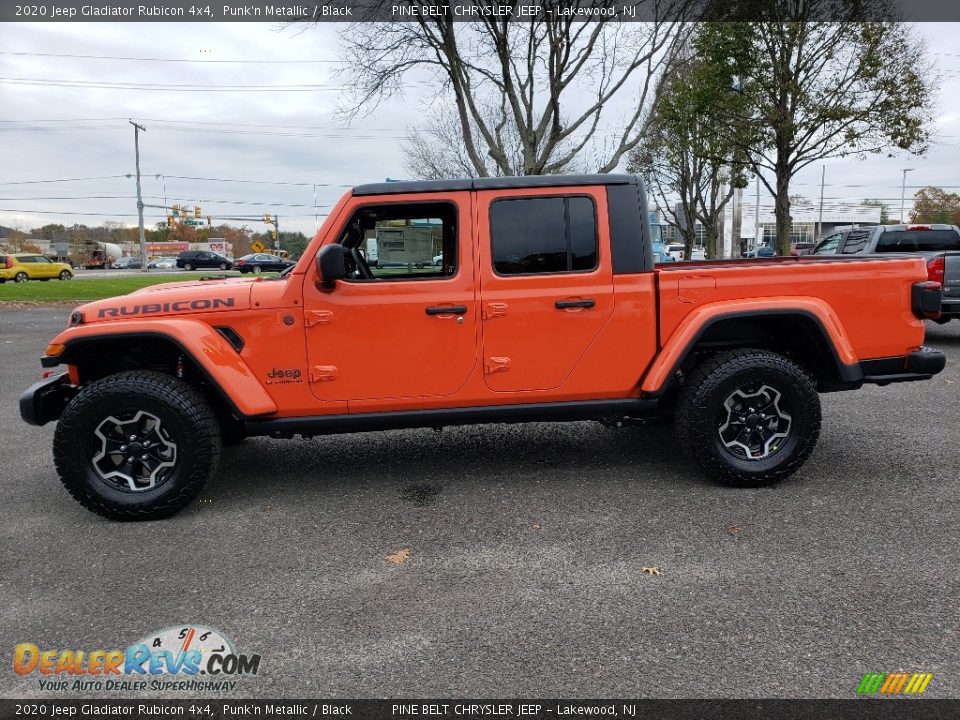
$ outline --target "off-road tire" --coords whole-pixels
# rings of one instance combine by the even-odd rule
[[[109,519],[123,521],[156,520],[176,514],[196,498],[215,471],[219,460],[221,447],[220,424],[203,395],[197,390],[178,378],[157,371],[127,371],[111,375],[84,387],[64,410],[55,431],[53,451],[55,464],[62,483],[74,498],[89,510]],[[92,462],[98,440],[95,432],[107,418],[141,410],[159,418],[176,445],[176,461],[162,482],[154,488],[132,492],[118,489],[99,475]]]
[[[697,365],[685,379],[676,406],[675,427],[682,446],[691,459],[722,484],[734,487],[762,487],[780,482],[799,469],[813,451],[819,435],[821,420],[821,410],[815,382],[798,364],[781,355],[761,349],[740,349],[716,354]],[[791,416],[789,430],[776,451],[764,459],[753,460],[737,456],[736,452],[726,447],[720,435],[721,425],[729,412],[723,403],[740,388],[759,384],[770,386],[781,394],[784,409]]]

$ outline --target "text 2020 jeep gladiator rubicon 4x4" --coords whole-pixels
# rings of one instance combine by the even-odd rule
[[[601,175],[406,182],[359,186],[343,195],[299,262],[280,278],[223,278],[161,285],[79,307],[45,351],[43,368],[66,367],[30,388],[20,399],[23,419],[37,426],[57,419],[53,453],[60,479],[75,498],[91,510],[114,519],[149,519],[172,515],[194,499],[216,468],[222,445],[255,435],[277,437],[475,423],[673,417],[681,444],[700,465],[725,484],[750,487],[774,483],[796,471],[813,450],[822,422],[818,393],[929,378],[945,366],[943,353],[923,347],[924,319],[940,312],[941,290],[919,256],[796,257],[654,266],[644,187],[634,176]],[[365,259],[369,238],[382,242],[390,265],[374,268]]]

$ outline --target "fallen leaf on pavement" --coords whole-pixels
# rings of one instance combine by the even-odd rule
[[[411,554],[411,550],[408,548],[403,548],[385,557],[386,561],[396,565],[402,565],[407,561]]]
[[[641,566],[641,572],[648,575],[654,576],[659,576],[663,574],[662,569],[658,566]]]

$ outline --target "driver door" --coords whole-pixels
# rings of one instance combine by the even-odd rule
[[[342,243],[349,252],[348,278],[337,282],[333,289],[318,287],[315,267],[308,274],[303,288],[310,388],[317,399],[362,403],[362,410],[423,408],[431,398],[440,399],[455,394],[466,382],[477,364],[477,304],[473,257],[471,193],[452,193],[398,195],[387,202],[356,198],[344,209],[344,220],[332,241]],[[378,267],[370,267],[364,258],[367,240],[375,236],[379,242]],[[440,264],[433,264],[436,254],[443,255]]]

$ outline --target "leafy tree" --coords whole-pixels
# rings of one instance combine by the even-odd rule
[[[880,208],[880,224],[889,224],[891,219],[889,215],[889,205],[886,203],[878,199],[864,199],[863,204],[867,206],[876,207]]]
[[[662,91],[640,143],[630,154],[628,170],[643,175],[648,186],[665,212],[667,221],[678,229],[684,240],[686,257],[690,257],[695,237],[695,221],[703,226],[709,257],[719,257],[722,253],[720,231],[722,215],[736,188],[745,187],[744,156],[738,145],[727,142],[725,137],[730,119],[746,114],[744,97],[730,91],[728,73],[725,68],[697,58],[687,58],[676,65],[665,80]],[[741,134],[750,132],[750,123],[742,123]],[[679,195],[679,211],[670,202]]]
[[[699,56],[718,66],[727,65],[731,84],[749,100],[751,114],[731,124],[725,137],[741,149],[775,199],[778,253],[788,255],[790,236],[790,183],[796,172],[822,159],[898,150],[922,153],[928,145],[931,96],[931,75],[923,44],[909,25],[891,22],[858,22],[876,13],[881,0],[868,0],[840,7],[832,0],[774,0],[768,12],[773,20],[766,22],[721,22],[704,24],[694,43]],[[741,138],[736,131],[742,119],[751,121],[754,131]],[[838,9],[845,13],[840,22],[818,22],[822,17],[835,17]]]
[[[300,258],[310,242],[309,238],[299,231],[294,233],[284,232],[279,233],[280,247],[288,252],[291,259],[295,260]]]
[[[638,24],[606,18],[585,22],[574,14],[560,14],[559,9],[614,7],[614,0],[544,0],[540,5],[545,10],[529,20],[492,15],[470,22],[455,22],[453,15],[418,17],[408,22],[351,24],[340,34],[347,60],[340,78],[351,91],[341,112],[346,117],[372,112],[383,99],[403,93],[403,81],[419,71],[430,73],[438,81],[437,102],[450,102],[457,121],[458,144],[463,148],[471,176],[560,173],[590,147],[597,153],[596,170],[610,172],[638,142],[661,74],[685,42],[689,30],[682,20],[692,0],[651,0],[643,5],[652,7],[660,20]],[[633,93],[637,99],[636,108],[618,121],[612,132],[600,125],[612,100]],[[476,5],[488,8],[494,4],[479,0]]]
[[[914,195],[913,209],[909,221],[916,223],[940,223],[960,225],[960,194],[947,192],[941,188],[935,187],[924,187]]]

